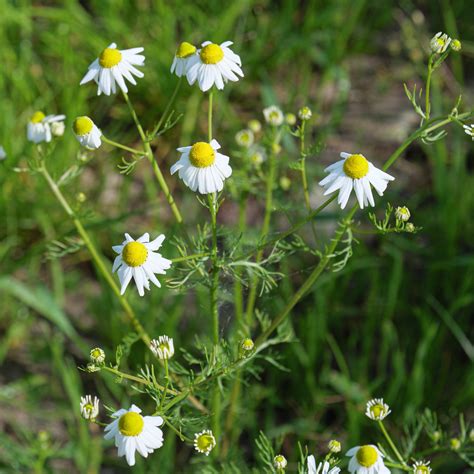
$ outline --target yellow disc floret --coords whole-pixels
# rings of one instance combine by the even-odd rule
[[[102,51],[99,57],[99,64],[104,68],[111,68],[119,64],[122,58],[122,55],[120,51],[114,48],[107,48]]]
[[[224,57],[224,53],[222,49],[219,45],[210,43],[201,49],[200,55],[202,62],[206,64],[216,64],[220,62]]]
[[[359,154],[353,154],[346,159],[343,166],[344,171],[347,176],[354,179],[359,179],[367,175],[369,168],[369,164],[367,160],[363,155]]]
[[[128,266],[132,267],[136,267],[144,264],[147,259],[148,251],[144,244],[134,241],[126,244],[122,251],[122,257],[124,261]]]
[[[203,433],[197,437],[196,442],[196,446],[199,451],[203,453],[205,453],[211,451],[215,444],[215,439],[213,435],[205,432]]]
[[[366,446],[361,446],[357,452],[356,457],[360,465],[365,467],[369,467],[375,464],[378,458],[378,454],[376,449],[369,445],[364,445]]]
[[[181,58],[186,58],[192,55],[196,52],[196,47],[190,43],[188,42],[182,42],[179,46],[176,53],[176,57]]]
[[[93,122],[89,117],[85,116],[81,116],[76,118],[73,124],[73,129],[75,134],[81,136],[86,135],[92,131],[94,123]]]
[[[142,431],[144,426],[144,421],[143,417],[139,414],[135,412],[128,412],[121,416],[119,420],[119,429],[123,436],[135,436],[139,435]]]
[[[385,414],[385,409],[382,405],[378,404],[377,404],[370,407],[370,410],[375,419],[378,419],[380,416]]]
[[[40,123],[45,118],[45,114],[44,113],[40,111],[36,111],[32,116],[30,120],[31,123]]]
[[[189,158],[192,165],[199,168],[202,168],[210,166],[214,163],[215,159],[215,151],[209,143],[205,142],[197,142],[192,146],[189,154]]]
[[[424,465],[419,465],[416,467],[415,474],[430,474],[431,470],[428,466]]]

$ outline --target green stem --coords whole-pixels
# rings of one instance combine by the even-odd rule
[[[155,127],[150,135],[150,139],[154,139],[157,133],[159,132],[164,121],[168,115],[170,109],[174,102],[181,85],[183,77],[180,77],[176,85],[172,95],[159,121]]]
[[[270,227],[271,218],[273,210],[273,192],[276,170],[276,160],[274,148],[278,145],[280,136],[279,133],[275,133],[274,136],[271,147],[271,152],[269,156],[269,168],[266,183],[265,213],[260,237],[260,241],[266,240]],[[258,276],[254,276],[251,281],[246,311],[246,319],[248,326],[252,325],[255,302],[256,302],[258,286]],[[257,251],[255,262],[258,263],[262,260],[263,254],[263,247]]]
[[[166,417],[163,417],[163,419],[165,423],[171,430],[175,432],[180,439],[181,441],[186,442],[193,444],[194,442],[193,440],[185,436],[182,432],[177,429],[170,423]]]
[[[378,424],[388,443],[398,459],[402,465],[406,465],[406,463],[399,451],[392,440],[383,423],[381,420],[378,420]]]
[[[176,220],[179,224],[183,224],[183,219],[175,201],[171,193],[158,164],[154,157],[150,144],[140,123],[136,113],[127,94],[123,92],[123,95],[127,104],[138,131],[144,147],[146,156],[152,165],[155,176],[163,192]]]
[[[432,65],[433,55],[430,55],[428,65],[428,70],[426,83],[425,98],[425,119],[429,121],[431,108],[430,95],[431,79],[433,70]]]
[[[243,287],[242,282],[240,278],[241,271],[237,270],[236,278],[234,282],[234,299],[235,313],[236,323],[238,328],[242,328],[243,320]],[[238,231],[241,236],[244,231],[246,224],[246,217],[247,195],[240,197],[239,207]]]
[[[124,150],[137,155],[142,155],[140,156],[146,155],[145,151],[142,151],[131,148],[109,139],[103,135],[101,136],[102,140],[110,145]]]
[[[211,90],[209,94],[209,98],[208,117],[208,139],[209,143],[211,142],[213,137],[212,130],[212,126],[213,106],[213,91]]]
[[[165,387],[157,383],[153,383],[143,378],[138,377],[130,374],[125,373],[117,369],[108,366],[104,366],[100,369],[111,373],[121,378],[124,378],[144,385],[153,386],[161,391],[165,391]],[[175,396],[181,394],[174,390],[169,389],[168,392]]]
[[[385,466],[399,469],[405,471],[409,472],[413,472],[413,468],[410,467],[406,465],[402,465],[395,463],[390,462],[388,461],[384,461]]]
[[[194,260],[206,257],[209,257],[211,254],[209,252],[206,252],[202,253],[194,254],[182,257],[178,257],[170,260],[174,263],[177,263],[189,260]]]
[[[137,333],[148,347],[150,343],[150,338],[136,316],[133,310],[129,304],[120,293],[120,290],[105,264],[102,258],[92,242],[91,238],[79,219],[71,208],[55,182],[50,175],[43,163],[39,170],[47,182],[51,190],[67,214],[72,220],[77,230],[88,249],[91,255],[97,269],[111,288],[116,296]]]
[[[303,120],[301,125],[300,132],[300,146],[301,166],[301,170],[303,190],[305,202],[308,212],[311,212],[311,208],[309,192],[307,179],[305,162],[306,158],[305,147],[305,125],[307,121]]]

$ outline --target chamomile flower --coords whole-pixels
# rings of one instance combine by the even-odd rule
[[[245,129],[240,131],[235,135],[235,137],[236,143],[240,146],[245,148],[249,148],[253,145],[254,141],[254,135],[251,129]]]
[[[0,161],[5,160],[7,156],[7,155],[4,148],[2,147],[4,146],[0,146]]]
[[[173,339],[165,335],[161,335],[163,336],[159,336],[157,340],[155,339],[151,340],[150,345],[150,349],[156,357],[162,360],[166,359],[170,359],[174,354],[174,346]]]
[[[119,457],[125,456],[127,463],[131,466],[135,465],[135,455],[136,451],[145,458],[163,445],[163,431],[159,428],[163,423],[163,419],[159,416],[141,416],[141,410],[136,405],[132,405],[129,410],[120,409],[111,416],[116,419],[106,426],[104,438],[108,440],[114,438]]]
[[[266,122],[273,126],[278,126],[282,125],[284,121],[284,117],[283,113],[279,107],[275,105],[271,105],[273,106],[266,107],[263,111],[264,117]]]
[[[255,119],[251,119],[248,123],[248,127],[251,131],[255,133],[259,133],[261,131],[262,127],[262,126],[259,120]]]
[[[126,94],[128,90],[125,79],[129,81],[132,85],[137,85],[134,76],[141,78],[145,75],[134,66],[144,66],[145,57],[140,54],[145,49],[141,47],[124,50],[117,50],[117,44],[113,43],[102,51],[98,58],[91,63],[87,72],[79,84],[82,85],[92,80],[96,82],[98,86],[98,96],[102,93],[106,95],[115,94],[118,86]]]
[[[53,136],[60,137],[64,135],[65,127],[65,126],[64,122],[60,121],[58,122],[52,122],[51,125],[51,131]]]
[[[474,140],[474,124],[470,124],[472,125],[463,125],[464,130],[467,135],[471,136],[472,140]]]
[[[316,461],[314,456],[310,454],[307,459],[308,474],[339,474],[341,470],[339,467],[334,467],[332,469],[328,461],[321,462],[316,466]]]
[[[129,283],[133,277],[140,296],[144,296],[144,289],[150,290],[149,280],[158,287],[162,286],[154,274],[166,274],[166,270],[170,268],[172,262],[156,252],[161,246],[165,238],[163,233],[151,242],[149,242],[150,237],[148,233],[143,234],[139,239],[135,240],[127,233],[125,233],[125,239],[121,245],[113,246],[113,250],[119,254],[115,259],[112,271],[117,271],[121,286],[121,294],[123,295]]]
[[[263,148],[259,147],[253,150],[249,157],[250,161],[254,166],[258,167],[266,160],[266,156],[265,151]]]
[[[104,350],[98,347],[94,348],[90,351],[90,358],[92,362],[98,364],[102,364],[105,360],[105,354]]]
[[[401,208],[400,206],[396,208],[395,212],[395,216],[397,220],[405,222],[409,220],[411,216],[411,214],[409,210],[406,206],[402,206]]]
[[[365,413],[367,417],[373,420],[382,420],[386,418],[391,412],[389,406],[385,403],[384,403],[383,399],[373,399],[367,402],[366,409]]]
[[[91,395],[87,395],[82,397],[80,403],[80,409],[82,417],[87,420],[95,420],[99,413],[99,400],[95,395],[93,400]]]
[[[312,112],[310,108],[306,106],[305,106],[298,110],[298,115],[301,120],[305,121],[309,120],[312,116]]]
[[[51,142],[53,135],[51,127],[56,123],[62,123],[65,118],[65,115],[50,115],[46,116],[42,111],[36,111],[31,117],[28,123],[27,128],[27,136],[28,140],[32,142],[37,144],[43,142]]]
[[[82,116],[76,118],[73,124],[73,130],[77,140],[83,146],[89,149],[98,149],[101,145],[101,136],[102,134],[100,130],[90,118],[86,116]]]
[[[229,165],[229,157],[218,152],[221,147],[215,139],[209,143],[205,142],[198,142],[190,146],[177,148],[181,155],[180,159],[171,167],[171,175],[178,171],[179,176],[192,191],[197,191],[201,194],[205,194],[222,191],[224,180],[232,175],[232,169]]]
[[[285,457],[283,455],[279,454],[275,456],[273,460],[273,464],[276,469],[285,469],[287,465],[287,461]]]
[[[328,444],[328,448],[330,452],[335,453],[339,453],[341,450],[341,443],[337,440],[331,440]]]
[[[195,55],[191,56],[187,65],[187,70],[186,74],[189,84],[192,85],[197,81],[200,88],[203,92],[209,90],[214,85],[221,91],[229,80],[235,82],[244,76],[241,66],[241,58],[228,47],[233,44],[230,40],[219,45],[207,41],[202,43],[202,47]]]
[[[342,159],[324,169],[330,174],[318,183],[325,188],[324,196],[339,190],[338,202],[343,210],[346,207],[348,200],[353,189],[354,189],[361,210],[370,203],[371,207],[375,205],[371,187],[372,185],[380,196],[382,196],[389,182],[396,179],[390,175],[377,168],[362,155],[358,154],[340,153]]]
[[[462,46],[462,44],[460,40],[458,39],[453,39],[450,44],[453,51],[458,52],[461,50]]]
[[[199,433],[196,433],[194,439],[194,444],[195,450],[199,452],[208,456],[212,450],[216,445],[216,440],[211,430],[204,430]]]
[[[285,120],[286,124],[290,125],[291,126],[295,124],[297,119],[296,118],[295,114],[291,113],[287,113],[286,115],[285,113]]]
[[[177,77],[181,77],[187,73],[188,68],[191,58],[196,54],[197,48],[189,42],[182,42],[179,46],[175,54],[173,61],[170,72],[175,73]]]
[[[253,340],[250,338],[245,338],[241,343],[241,349],[246,352],[249,352],[253,351],[255,345]]]
[[[451,38],[446,34],[441,32],[439,32],[431,39],[430,44],[430,46],[433,53],[441,54],[445,52],[449,46],[451,42]]]
[[[348,468],[351,474],[390,474],[390,470],[384,465],[383,459],[383,455],[375,445],[365,445],[363,446],[357,446],[349,450],[345,455],[351,457]]]
[[[413,470],[413,474],[428,474],[432,472],[432,470],[430,466],[429,467],[430,461],[416,461],[412,466]]]

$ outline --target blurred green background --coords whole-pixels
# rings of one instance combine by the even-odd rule
[[[39,177],[20,172],[34,148],[26,140],[25,126],[34,110],[66,115],[67,130],[49,167],[57,178],[78,159],[79,146],[69,129],[76,115],[90,115],[110,138],[133,146],[138,138],[121,96],[97,97],[94,85],[78,86],[90,62],[112,41],[122,49],[144,45],[146,58],[145,76],[129,94],[145,126],[153,127],[177,81],[168,71],[179,41],[231,40],[242,59],[245,79],[229,86],[216,98],[215,134],[230,156],[237,149],[233,136],[252,118],[263,119],[261,110],[274,102],[293,114],[303,105],[309,105],[319,116],[311,133],[314,140],[322,143],[323,152],[307,161],[314,205],[321,200],[316,184],[324,167],[342,151],[361,150],[376,163],[381,163],[418,124],[403,91],[403,82],[421,84],[429,38],[440,29],[463,41],[462,55],[452,55],[433,81],[434,112],[449,111],[462,90],[464,104],[473,105],[474,11],[468,1],[257,1],[87,1],[37,2],[0,0],[0,141],[9,156],[0,166],[0,472],[127,472],[124,464],[101,438],[100,432],[79,419],[79,395],[96,392],[106,404],[119,407],[130,388],[116,386],[107,376],[79,373],[90,347],[99,345],[111,353],[128,330],[113,296],[97,278],[85,249],[60,259],[46,259],[48,243],[77,235]],[[368,396],[383,396],[392,407],[394,426],[410,426],[416,413],[429,406],[455,431],[457,413],[471,409],[474,392],[471,336],[474,293],[474,207],[473,144],[461,130],[450,128],[448,139],[430,146],[416,143],[392,169],[397,181],[384,200],[409,207],[421,234],[374,238],[361,235],[352,260],[341,273],[326,273],[292,314],[293,331],[300,342],[274,349],[286,372],[269,365],[261,375],[265,387],[249,377],[244,407],[238,418],[240,438],[228,455],[239,465],[256,460],[254,440],[261,429],[273,440],[286,435],[282,450],[295,460],[298,440],[314,451],[323,449],[329,439],[338,437],[345,446],[369,441],[376,430],[363,415],[363,405]],[[126,230],[136,236],[144,232],[173,234],[174,225],[164,200],[156,194],[148,162],[142,161],[131,176],[119,175],[120,152],[104,146],[97,152],[80,177],[63,190],[72,203],[79,191],[88,196],[81,208],[90,232],[108,257]],[[130,299],[150,334],[172,334],[176,345],[190,349],[196,334],[206,336],[205,313],[207,293],[198,291],[195,296],[156,290],[141,300],[130,292]],[[175,148],[199,138],[207,130],[201,92],[184,84],[175,108],[184,118],[158,144],[156,154],[188,220],[195,220],[196,200],[165,172],[176,159]],[[135,472],[193,472],[192,452],[167,433],[166,445],[146,463],[138,463]],[[298,254],[279,269],[290,276],[258,303],[272,315],[277,312],[313,267]],[[287,165],[294,157],[295,145],[290,139],[285,145],[282,173],[293,181],[289,191],[277,190],[278,226],[288,227],[287,211],[301,208],[299,177]],[[432,461],[436,473],[466,472],[455,455]],[[263,204],[256,198],[249,213],[249,227],[258,226]],[[316,224],[330,230],[339,214],[334,207]],[[223,224],[235,225],[235,210],[230,203],[219,216]],[[144,355],[138,343],[128,363],[133,369],[138,367]],[[222,324],[225,330],[232,325],[232,312],[224,313]],[[174,254],[168,240],[162,253]]]

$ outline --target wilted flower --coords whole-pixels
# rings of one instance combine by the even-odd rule
[[[190,43],[186,42],[182,42],[179,46],[175,54],[173,62],[171,68],[171,73],[175,73],[179,78],[186,74],[189,66],[190,60],[196,53],[197,49],[195,46]]]
[[[140,296],[144,296],[144,289],[150,290],[149,280],[158,287],[162,286],[154,274],[166,274],[166,270],[170,268],[172,262],[157,253],[165,238],[163,233],[151,242],[149,242],[150,237],[148,233],[143,234],[139,239],[135,240],[127,233],[125,233],[125,240],[119,245],[112,247],[115,252],[120,254],[115,258],[112,271],[117,272],[121,285],[121,294],[123,295],[132,278],[134,279]]]
[[[362,155],[358,154],[340,153],[342,159],[331,165],[324,170],[330,174],[318,183],[325,188],[324,196],[339,190],[338,202],[342,210],[345,208],[353,188],[354,190],[361,210],[370,203],[371,207],[375,205],[371,187],[372,185],[380,196],[382,196],[389,182],[395,179],[394,177],[377,168]]]
[[[158,340],[154,339],[150,342],[150,348],[153,353],[157,357],[162,360],[169,359],[174,355],[174,344],[173,339],[165,335],[158,337]]]
[[[194,440],[194,444],[195,450],[199,452],[208,456],[212,450],[216,445],[216,440],[211,430],[204,430],[201,432],[195,434]]]
[[[384,403],[383,399],[372,399],[367,403],[366,408],[366,416],[373,420],[382,420],[386,418],[391,412],[389,406],[385,403]]]
[[[187,69],[186,76],[190,85],[197,81],[200,89],[204,92],[208,90],[214,85],[221,91],[227,81],[231,81],[235,82],[239,80],[238,76],[243,77],[244,75],[241,66],[241,58],[228,47],[233,44],[230,40],[219,45],[207,41],[202,44],[202,48],[195,54],[191,56],[187,65]]]
[[[213,140],[209,143],[205,142],[197,142],[191,146],[181,147],[177,149],[181,154],[180,159],[171,168],[171,175],[178,171],[179,176],[192,191],[197,191],[201,194],[206,194],[222,191],[225,179],[231,176],[232,170],[229,164],[229,157],[218,152],[221,147],[217,140]]]
[[[283,455],[279,454],[275,456],[273,462],[275,468],[278,469],[285,469],[287,465],[287,461],[285,457]]]
[[[101,145],[101,137],[102,133],[92,120],[86,116],[82,116],[76,118],[73,124],[73,130],[77,140],[83,146],[89,149],[98,149]]]
[[[441,32],[439,32],[431,39],[430,44],[430,46],[433,53],[441,54],[445,52],[449,46],[451,42],[451,38],[446,34]]]
[[[116,447],[118,448],[118,457],[125,456],[128,464],[131,466],[135,465],[135,452],[137,451],[145,458],[156,449],[160,448],[163,444],[163,431],[159,428],[163,423],[163,419],[159,416],[141,416],[141,410],[136,405],[132,405],[129,410],[120,409],[111,416],[116,419],[106,426],[104,438],[108,440],[114,438]]]
[[[247,148],[249,148],[254,142],[254,135],[251,129],[245,129],[238,132],[237,133],[235,137],[236,143],[240,146]]]
[[[95,396],[93,400],[91,395],[86,395],[85,397],[81,397],[80,406],[81,415],[84,419],[93,421],[97,418],[99,411],[99,399]]]
[[[136,84],[134,76],[141,78],[145,75],[134,66],[144,66],[145,57],[140,54],[145,49],[141,47],[124,50],[118,50],[116,44],[112,43],[102,51],[98,58],[91,63],[87,72],[79,84],[82,85],[92,80],[96,82],[98,86],[98,96],[102,93],[106,95],[115,94],[117,89],[116,84],[126,94],[128,90],[125,80],[126,79],[135,86]]]
[[[264,117],[266,122],[273,126],[279,126],[283,124],[284,118],[283,113],[280,108],[275,105],[273,105],[268,107],[263,110]]]

